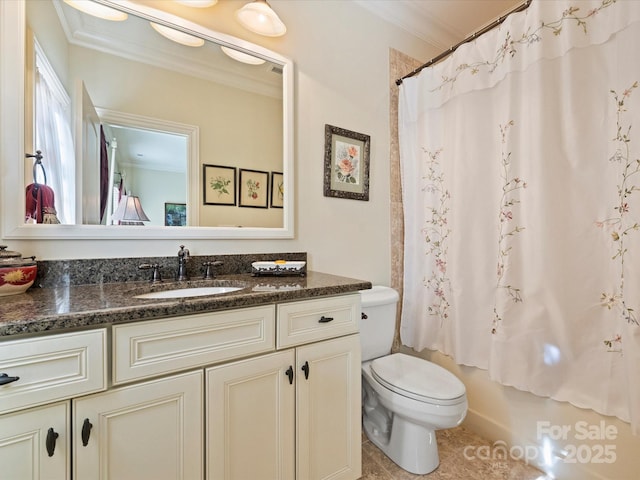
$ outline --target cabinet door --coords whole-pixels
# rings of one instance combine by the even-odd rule
[[[295,472],[295,378],[289,381],[289,368],[293,377],[295,356],[293,350],[289,350],[207,369],[207,479],[214,480],[293,480]]]
[[[98,480],[157,480],[198,479],[203,477],[203,371],[197,371],[116,389],[82,398],[73,400],[74,441],[73,446],[74,478]]]
[[[70,478],[69,457],[70,438],[69,417],[69,402],[60,403],[7,415],[0,416],[0,477],[4,480],[64,480]]]
[[[299,347],[296,352],[297,374],[297,443],[298,451],[297,478],[307,480],[333,479],[351,480],[361,477],[361,368],[359,335],[358,334]]]

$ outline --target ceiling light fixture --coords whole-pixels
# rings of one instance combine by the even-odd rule
[[[286,32],[286,27],[275,12],[269,5],[266,0],[256,0],[245,5],[235,13],[236,18],[244,27],[253,32],[261,35],[275,37],[284,35]]]
[[[64,3],[84,13],[103,19],[113,21],[125,21],[129,16],[124,12],[96,3],[91,0],[64,0]]]
[[[191,7],[202,8],[206,8],[212,6],[216,4],[218,0],[174,0],[178,3]]]
[[[221,50],[227,55],[233,59],[240,62],[252,65],[260,65],[265,63],[264,59],[257,57],[253,55],[247,54],[231,48],[223,46],[220,46]]]
[[[152,22],[150,22],[151,26],[160,34],[165,37],[175,42],[186,46],[193,47],[199,47],[204,44],[204,40],[200,38],[169,27]]]

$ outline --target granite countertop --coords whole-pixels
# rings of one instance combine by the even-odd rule
[[[155,285],[145,282],[101,283],[85,285],[67,285],[59,287],[31,288],[24,294],[0,297],[0,337],[49,332],[59,332],[68,329],[92,327],[171,316],[194,314],[210,311],[253,306],[272,303],[348,293],[371,288],[371,282],[316,272],[307,272],[306,276],[287,276],[277,277],[253,276],[247,273],[217,276],[215,280],[202,280],[182,282],[165,282]],[[138,299],[134,296],[151,291],[190,287],[201,287],[210,285],[241,286],[246,287],[235,292],[211,296],[165,299]]]

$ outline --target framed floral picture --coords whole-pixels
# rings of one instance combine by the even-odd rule
[[[225,205],[236,206],[236,167],[203,164],[203,203],[207,205]]]
[[[164,212],[165,214],[165,226],[186,226],[186,204],[182,203],[173,203],[165,202]]]
[[[330,197],[337,197],[369,201],[369,170],[370,136],[329,125],[325,125],[324,189],[324,195]]]
[[[284,180],[282,172],[271,172],[271,199],[270,206],[273,208],[283,208],[284,196]]]
[[[269,172],[246,169],[239,169],[239,201],[238,203],[240,207],[268,208],[269,190],[268,186]]]

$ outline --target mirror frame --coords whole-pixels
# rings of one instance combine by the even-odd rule
[[[0,107],[0,218],[1,238],[6,239],[178,239],[279,239],[294,238],[294,140],[293,104],[294,66],[292,61],[267,49],[234,37],[211,30],[176,16],[125,0],[95,0],[101,3],[149,20],[176,28],[216,43],[233,48],[281,65],[283,69],[283,149],[284,203],[282,228],[241,227],[176,227],[154,226],[60,225],[24,224],[25,200],[24,189],[26,184],[24,163],[25,155],[25,67],[26,4],[23,0],[8,2],[0,0],[0,92],[2,100]],[[15,47],[16,39],[22,39],[18,42],[19,48]]]

